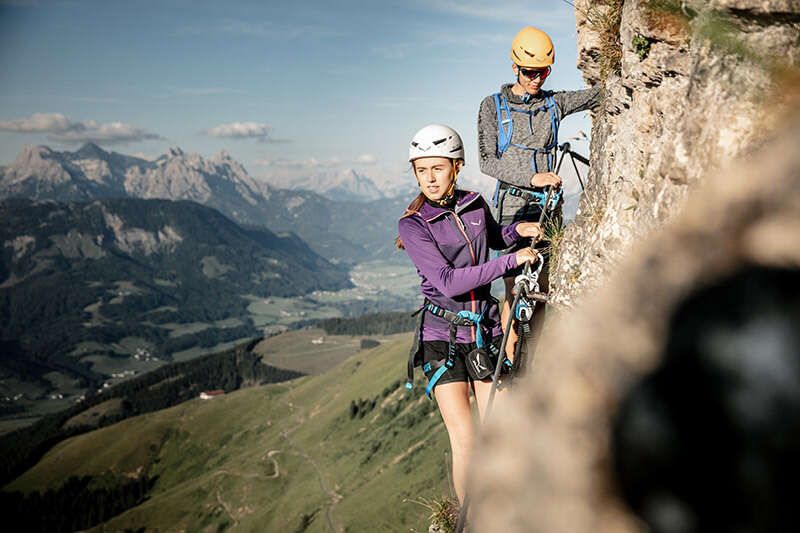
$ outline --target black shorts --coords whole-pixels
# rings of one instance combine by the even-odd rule
[[[465,356],[477,347],[476,343],[456,343],[454,365],[444,372],[435,385],[453,382],[470,382],[473,380],[468,373],[465,361]],[[448,349],[449,343],[446,341],[435,340],[431,341],[422,341],[423,364],[436,361],[445,360],[448,355]],[[499,349],[502,340],[502,336],[497,336],[490,341]],[[437,369],[433,369],[425,373],[426,378],[430,379]]]

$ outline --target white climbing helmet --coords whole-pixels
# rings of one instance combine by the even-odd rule
[[[455,160],[460,159],[464,160],[464,152],[463,143],[458,133],[453,129],[448,126],[439,124],[432,124],[424,127],[417,132],[413,137],[410,143],[409,152],[409,161],[424,157],[443,157]]]

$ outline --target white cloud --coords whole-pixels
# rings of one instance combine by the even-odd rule
[[[114,122],[106,124],[100,124],[94,121],[89,121],[76,124],[75,127],[63,132],[54,133],[49,136],[54,140],[64,142],[82,143],[91,141],[100,143],[109,144],[135,142],[151,139],[160,139],[159,135],[155,134],[122,122]]]
[[[234,123],[223,124],[213,127],[206,131],[209,136],[221,138],[232,138],[236,139],[247,138],[255,138],[261,140],[267,140],[271,127],[265,123],[249,122],[232,122]]]
[[[28,118],[0,121],[0,130],[18,133],[47,133],[50,140],[68,143],[94,142],[108,144],[115,144],[141,141],[151,139],[160,139],[159,135],[125,123],[117,122],[102,124],[94,120],[84,121],[73,121],[61,113],[35,113]]]
[[[270,136],[271,128],[268,124],[264,123],[250,122],[235,122],[231,123],[218,125],[203,132],[207,135],[218,138],[241,139],[255,139],[261,142],[270,143],[288,143],[292,141],[285,139],[277,139]]]
[[[60,131],[67,131],[70,127],[72,123],[67,117],[59,113],[36,113],[28,118],[5,121],[0,121],[0,130],[9,131],[19,133],[34,133]]]

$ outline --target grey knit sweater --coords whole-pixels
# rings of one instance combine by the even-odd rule
[[[488,95],[481,103],[478,119],[478,136],[480,168],[482,172],[507,184],[530,188],[530,181],[533,175],[531,160],[531,151],[510,146],[499,159],[497,153],[498,127],[495,101],[492,95]],[[600,87],[582,90],[553,92],[542,91],[527,104],[511,91],[512,84],[506,84],[501,87],[501,92],[508,100],[510,106],[524,109],[535,110],[545,105],[545,96],[553,95],[560,118],[595,107],[600,101]],[[541,111],[530,117],[525,114],[512,112],[513,128],[511,143],[532,147],[543,147],[552,141],[551,118],[548,111]],[[524,199],[501,193],[502,216],[512,214],[525,204]],[[535,155],[539,172],[546,172],[548,168],[547,154],[539,153]]]

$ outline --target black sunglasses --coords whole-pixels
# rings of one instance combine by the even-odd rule
[[[532,80],[549,75],[550,67],[539,69],[534,68],[530,69],[523,68],[519,67],[519,72],[527,78]]]

